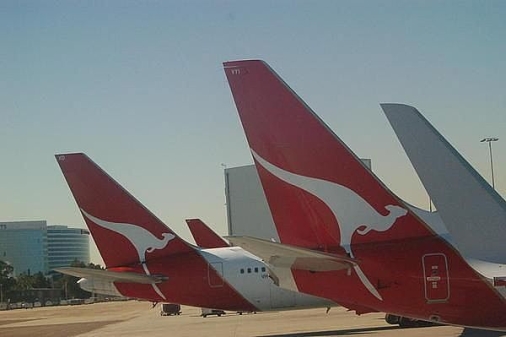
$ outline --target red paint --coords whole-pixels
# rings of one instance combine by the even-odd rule
[[[83,215],[107,267],[114,271],[135,272],[146,275],[146,268],[151,275],[163,275],[169,279],[156,285],[165,297],[165,299],[160,296],[152,285],[115,282],[116,287],[123,295],[153,301],[167,301],[194,306],[218,308],[226,310],[253,311],[258,310],[228,284],[221,277],[193,247],[180,238],[94,163],[85,154],[64,154],[56,157],[79,208],[99,219],[116,223],[124,223],[122,228],[132,225],[145,230],[156,237],[154,241],[163,239],[164,234],[171,233],[175,236],[164,248],[158,249],[147,248],[145,252],[145,268],[140,264],[139,253],[133,243],[123,235],[115,231],[101,227]],[[221,279],[221,286],[211,286],[217,284]]]
[[[350,276],[346,271],[313,273],[299,270],[294,271],[296,282],[301,291],[333,300],[351,309],[358,308],[359,312],[380,311],[426,320],[436,316],[449,323],[481,327],[506,328],[506,317],[502,314],[506,308],[504,300],[486,281],[465,262],[460,254],[413,213],[409,212],[396,220],[388,230],[381,232],[373,230],[362,236],[355,231],[351,240],[352,252],[363,272],[381,295],[382,301],[366,289],[353,269]],[[352,190],[363,199],[382,217],[389,213],[385,206],[392,205],[409,209],[375,177],[370,172],[337,136],[286,85],[263,61],[236,61],[224,63],[225,71],[250,148],[266,161],[288,172],[337,184]],[[339,245],[341,241],[338,221],[327,204],[314,195],[281,180],[262,167],[259,162],[255,162],[279,235],[283,243],[340,253],[345,253]],[[430,265],[441,265],[442,260],[436,256],[445,256],[447,268],[441,272],[437,290],[429,290],[426,297],[426,281],[423,259]]]
[[[158,286],[168,301],[181,304],[202,307],[220,308],[224,310],[241,311],[256,311],[257,309],[245,299],[233,288],[220,277],[212,268],[209,271],[207,262],[195,251],[193,252],[171,256],[149,261],[148,266],[150,270],[153,274],[160,274],[168,277],[167,281],[158,284]],[[140,285],[136,284],[114,283],[119,291],[126,296],[147,299],[153,301],[164,301],[153,290],[152,285]],[[222,287],[211,287],[209,280],[210,277],[214,279],[221,279]],[[137,272],[143,273],[142,266],[137,266]]]
[[[136,225],[147,230],[159,239],[163,239],[162,233],[172,233],[172,231],[85,155],[79,154],[72,154],[58,155],[57,160],[79,208],[99,219],[119,223],[126,223]],[[120,234],[97,225],[83,215],[83,216],[104,261],[107,267],[125,266],[139,261],[139,256],[135,248],[127,238]],[[157,249],[150,253],[146,251],[146,260],[153,259],[176,253],[190,252],[192,248],[176,235],[174,239],[170,241],[164,249]]]
[[[217,248],[228,247],[229,245],[224,239],[219,236],[206,225],[202,220],[198,219],[187,219],[186,221],[189,228],[192,234],[197,245],[202,248]]]

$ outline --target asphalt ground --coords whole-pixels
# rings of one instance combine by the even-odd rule
[[[230,312],[220,317],[215,316],[201,317],[199,308],[183,306],[181,316],[160,316],[160,305],[153,308],[150,302],[129,301],[125,302],[113,302],[82,305],[0,311],[0,337],[16,336],[21,337],[118,336],[147,336],[151,337],[184,336],[259,336],[263,337],[336,336],[404,336],[408,337],[435,336],[489,337],[506,336],[506,334],[496,332],[465,329],[461,327],[439,326],[403,329],[386,323],[383,314],[370,314],[358,316],[341,308],[333,308],[326,314],[326,308],[237,315],[239,314]]]

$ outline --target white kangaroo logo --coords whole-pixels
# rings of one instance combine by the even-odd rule
[[[315,178],[307,177],[286,171],[268,162],[258,155],[255,151],[251,149],[252,154],[256,161],[272,174],[283,181],[302,189],[314,195],[324,202],[332,212],[337,221],[340,232],[340,244],[351,257],[354,257],[351,248],[351,243],[352,235],[356,232],[361,235],[365,235],[372,230],[379,232],[386,231],[391,228],[397,219],[407,214],[407,210],[401,207],[393,205],[388,205],[384,207],[390,212],[385,216],[380,214],[368,203],[359,195],[352,190],[339,184]],[[382,301],[381,296],[365,275],[357,264],[354,268],[358,276],[366,288],[376,297]],[[350,208],[358,211],[350,212]],[[366,227],[361,231],[359,227]]]
[[[152,275],[151,274],[146,264],[145,257],[146,252],[151,253],[157,249],[162,249],[166,247],[169,241],[170,241],[176,237],[171,233],[162,233],[163,239],[159,239],[146,229],[140,226],[132,224],[111,222],[99,219],[88,213],[81,208],[81,210],[86,217],[93,222],[101,227],[111,230],[123,236],[129,240],[136,249],[139,257],[139,261],[142,265],[147,276]],[[151,283],[154,289],[164,300],[166,298],[155,283]]]

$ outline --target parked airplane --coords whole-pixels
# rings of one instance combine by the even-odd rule
[[[197,245],[202,248],[221,248],[230,246],[228,242],[227,242],[213,231],[200,219],[187,219],[186,222]]]
[[[308,307],[327,307],[336,305],[328,300],[291,291],[277,287],[269,277],[268,266],[258,258],[238,247],[201,249],[186,242],[179,237],[85,155],[80,153],[56,155],[57,161],[108,270],[95,270],[84,268],[58,268],[57,271],[86,279],[87,287],[96,287],[95,292],[110,291],[129,297],[144,299],[156,302],[167,301],[193,306],[238,311],[258,311],[290,309]]]
[[[459,249],[464,255],[482,260],[496,262],[506,262],[506,250],[504,244],[506,240],[506,202],[459,153],[421,114],[416,108],[401,104],[380,104],[428,193],[441,214],[445,224],[452,236],[456,238],[456,243]]]
[[[214,232],[200,219],[187,219],[186,221],[188,226],[197,245],[201,248],[216,248],[229,247],[230,245],[221,237]],[[104,280],[101,276],[104,272],[100,272],[95,276],[88,279],[82,276],[83,269],[73,270],[75,269],[62,268],[61,271],[69,273],[77,277],[82,277],[77,282],[81,288],[89,292],[115,296],[122,296],[115,287],[113,281]],[[85,270],[89,273],[93,273],[94,272]],[[75,271],[72,274],[71,270]],[[60,270],[58,267],[56,271]]]
[[[299,269],[296,258],[291,268],[298,291],[328,298],[358,313],[377,311],[433,322],[502,330],[506,329],[505,299],[485,278],[470,266],[456,249],[439,235],[368,170],[352,152],[280,78],[268,65],[260,60],[225,62],[224,68],[233,96],[282,244],[242,237],[235,242],[246,244],[251,252],[269,261],[276,256],[280,259],[288,248],[295,246],[327,253],[334,260],[336,268],[323,268],[312,260]]]
[[[459,250],[467,257],[473,267],[493,282],[499,291],[506,293],[505,271],[506,251],[504,244],[506,240],[506,202],[435,128],[426,120],[416,108],[401,104],[382,104],[381,106],[422,182],[440,213]]]

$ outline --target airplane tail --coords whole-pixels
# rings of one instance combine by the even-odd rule
[[[196,249],[180,238],[88,157],[80,152],[70,154],[59,154],[55,156],[65,178],[102,257],[108,268],[142,263],[145,267],[145,261],[180,253],[189,252]],[[149,276],[149,271],[144,268]]]
[[[505,255],[504,244],[506,240],[506,202],[435,128],[427,121],[417,109],[411,106],[400,104],[380,104],[383,110],[427,191],[431,197],[455,243],[461,252],[466,256],[489,261],[504,262]]]
[[[288,86],[265,62],[257,60],[224,62],[224,68],[243,127],[282,243],[298,246],[327,250],[331,247],[341,246],[352,256],[350,246],[352,239],[356,243],[376,242],[424,236],[433,233],[425,226],[420,226],[406,206],[382,184],[360,160]]]
[[[192,234],[197,245],[202,248],[216,248],[229,247],[229,244],[221,237],[212,230],[200,219],[187,219],[186,222]]]

